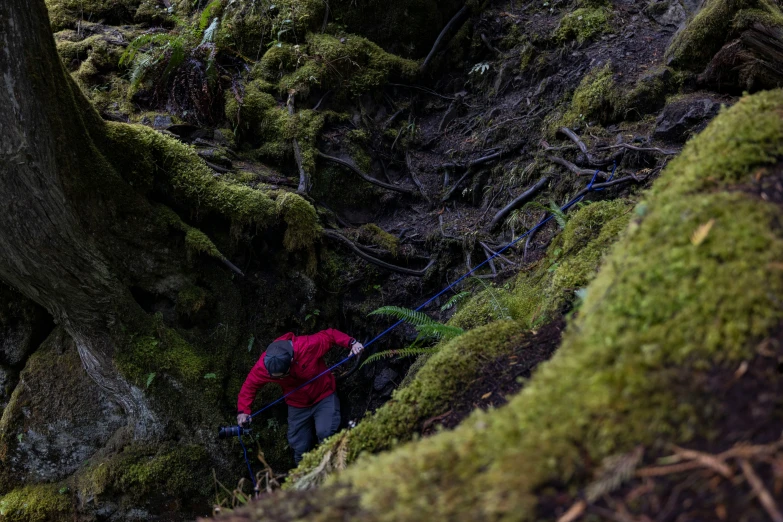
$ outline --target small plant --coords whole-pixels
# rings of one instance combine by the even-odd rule
[[[319,309],[315,309],[311,312],[305,315],[305,321],[308,322],[312,319],[314,323],[320,314],[320,310]]]
[[[565,229],[569,218],[553,200],[550,200],[550,202],[548,210],[551,212],[561,229]]]
[[[451,339],[464,333],[464,329],[439,323],[422,312],[405,308],[393,306],[384,306],[373,311],[368,315],[386,315],[405,322],[415,327],[418,333],[417,337],[411,345],[403,349],[383,351],[372,355],[366,359],[362,366],[384,358],[399,357],[408,357],[437,352],[437,347],[425,345],[434,341]]]
[[[483,279],[473,277],[472,280],[482,287],[482,289],[486,291],[489,297],[491,306],[492,306],[495,320],[508,320],[512,319],[508,307],[503,304],[492,286],[484,281]]]
[[[441,306],[441,311],[446,311],[456,306],[460,302],[471,295],[471,292],[467,291],[463,291],[451,297],[445,304]]]
[[[485,72],[489,70],[490,66],[488,62],[479,62],[473,66],[469,73],[470,75],[479,74],[483,76]]]

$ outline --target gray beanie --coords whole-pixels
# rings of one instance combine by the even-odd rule
[[[288,373],[293,357],[293,351],[292,342],[288,340],[272,342],[267,348],[264,359],[264,364],[267,371],[270,375],[275,374],[284,374]]]

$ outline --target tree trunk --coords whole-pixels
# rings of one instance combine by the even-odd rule
[[[117,347],[112,336],[120,319],[134,303],[96,243],[98,224],[107,220],[111,208],[106,192],[93,183],[98,178],[109,181],[118,177],[92,141],[90,130],[100,132],[103,123],[64,70],[57,55],[44,0],[4,0],[0,5],[0,71],[3,100],[0,104],[0,250],[0,278],[47,309],[75,340],[84,366],[90,377],[120,403],[134,424],[136,437],[148,437],[155,433],[154,417],[140,391],[120,377],[112,361]]]

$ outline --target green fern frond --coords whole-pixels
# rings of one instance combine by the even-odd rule
[[[201,43],[200,45],[205,45],[203,44],[214,42],[214,37],[216,33],[219,26],[219,18],[215,17],[210,24],[204,31]]]
[[[566,225],[568,221],[568,217],[552,199],[550,202],[548,210],[551,212],[561,229],[565,229]]]
[[[437,323],[432,324],[422,325],[417,327],[421,338],[425,338],[434,337],[432,338],[448,340],[458,336],[466,332],[462,329],[457,327]]]
[[[451,297],[445,304],[441,306],[441,311],[445,311],[450,309],[466,298],[472,294],[468,291],[463,291]]]
[[[436,322],[424,313],[402,307],[392,306],[383,306],[369,313],[369,315],[386,315],[404,321],[417,327],[424,325],[437,324]]]
[[[483,279],[472,277],[472,280],[482,286],[489,296],[491,304],[497,320],[508,319],[512,319],[508,308],[502,304],[497,294],[491,285],[487,284]]]
[[[389,350],[376,353],[369,357],[362,363],[362,367],[368,364],[382,359],[410,357],[426,354],[431,354],[437,351],[437,347],[419,347],[411,346],[406,348],[398,350]]]

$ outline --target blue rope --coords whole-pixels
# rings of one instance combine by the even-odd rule
[[[555,216],[551,215],[508,244],[453,282],[415,309],[415,311],[420,311],[425,307],[482,267],[525,238],[536,231]],[[352,353],[347,357],[333,365],[306,382],[266,405],[250,415],[251,419],[266,410],[279,403],[292,394],[298,391],[355,357]],[[399,320],[369,341],[363,345],[367,347],[375,343],[404,322],[404,320]],[[252,472],[252,468],[247,456],[247,452],[239,434],[239,439],[243,449],[245,460],[255,488],[256,482]],[[592,189],[599,172],[597,168],[587,187],[588,191],[597,191],[604,190],[604,188]],[[569,201],[560,210],[565,211],[583,199],[586,194]],[[616,162],[611,175],[607,182],[613,178],[616,167]]]
[[[246,462],[250,477],[254,487],[254,490],[257,490],[257,485],[255,477],[253,473],[251,465],[247,455],[247,451],[245,446],[243,442],[241,434],[239,434],[238,439],[242,447],[245,461]]]

